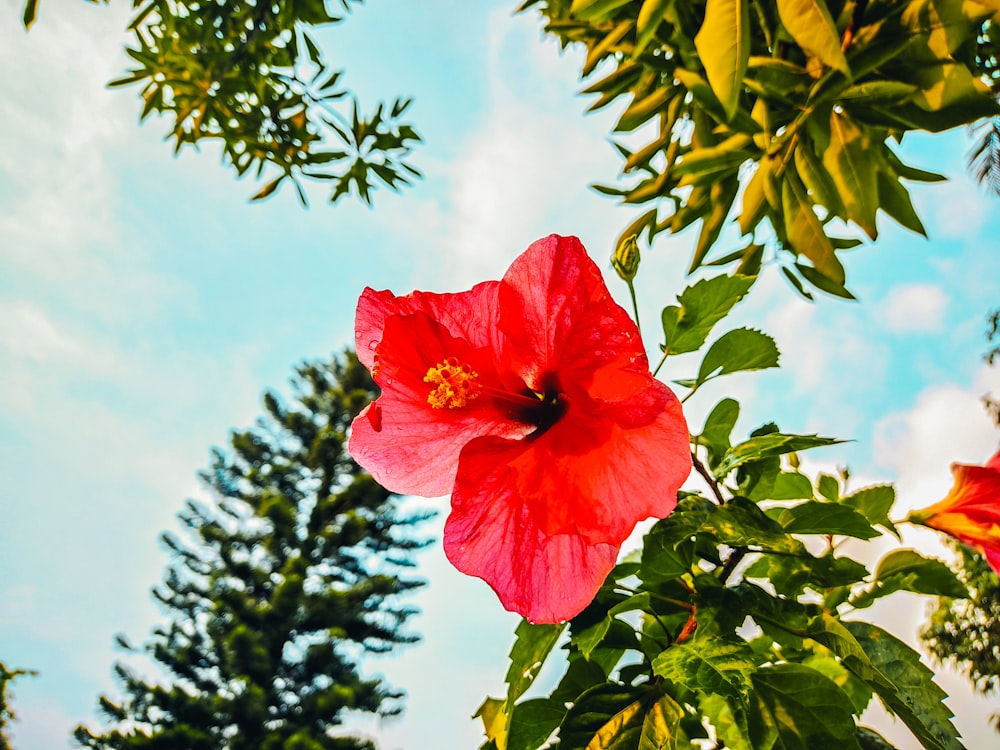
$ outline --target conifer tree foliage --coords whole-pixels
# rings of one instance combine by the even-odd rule
[[[9,705],[11,695],[8,690],[8,686],[18,677],[38,674],[34,670],[12,669],[8,668],[4,662],[0,662],[0,750],[13,750],[6,730],[8,729],[10,722],[15,721],[17,717]]]
[[[930,651],[940,663],[950,662],[966,673],[976,690],[984,694],[994,693],[1000,686],[1000,580],[981,554],[961,544],[953,543],[960,555],[960,564],[955,568],[959,579],[969,588],[969,599],[940,599],[938,604],[921,636]],[[992,719],[995,726],[1000,732],[1000,714],[993,714]]]
[[[325,362],[300,364],[293,379],[293,398],[286,404],[270,391],[264,395],[265,413],[253,428],[232,433],[228,450],[214,449],[210,468],[200,475],[217,499],[211,505],[188,500],[179,518],[188,540],[167,532],[162,538],[172,555],[162,584],[152,592],[169,616],[169,623],[156,629],[142,650],[165,671],[166,679],[146,678],[121,662],[114,667],[123,698],[100,697],[100,710],[111,726],[97,734],[81,724],[74,733],[79,746],[93,748],[185,748],[189,750],[317,750],[373,747],[370,741],[335,731],[350,710],[390,715],[401,711],[401,695],[378,677],[364,677],[360,663],[365,654],[384,652],[419,639],[405,625],[416,610],[401,599],[424,582],[405,574],[415,550],[425,544],[414,536],[414,527],[429,515],[402,512],[398,499],[377,485],[347,454],[345,446],[350,421],[374,395],[375,385],[352,353]],[[135,652],[122,635],[118,644]]]

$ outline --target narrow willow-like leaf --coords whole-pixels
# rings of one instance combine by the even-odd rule
[[[781,203],[783,212],[785,234],[793,250],[809,259],[816,268],[825,275],[841,283],[845,280],[845,272],[842,265],[836,256],[833,246],[813,208],[812,202],[806,193],[797,176],[789,170],[782,182]]]
[[[928,234],[915,210],[907,190],[894,175],[887,174],[884,170],[879,170],[877,179],[878,191],[881,209],[903,227],[926,238]]]
[[[643,4],[638,13],[636,25],[636,42],[632,57],[638,57],[652,41],[659,26],[664,19],[665,11],[675,0],[644,0]]]
[[[25,4],[23,9],[22,20],[25,29],[28,30],[32,26],[36,19],[37,15],[37,8],[38,0],[25,0]]]
[[[631,0],[573,0],[570,10],[571,14],[577,18],[584,21],[599,21],[608,17],[618,8],[631,2]]]
[[[731,120],[737,107],[749,58],[750,42],[749,0],[707,0],[704,22],[694,41],[710,85],[721,103],[727,118]]]
[[[879,194],[877,186],[878,160],[872,158],[873,144],[870,134],[844,114],[833,111],[830,118],[830,144],[823,156],[823,162],[838,189],[843,201],[847,218],[859,225],[873,240],[877,235],[875,217],[879,202]]]

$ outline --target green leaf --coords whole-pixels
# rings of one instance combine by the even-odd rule
[[[754,277],[735,275],[717,277],[702,280],[684,290],[678,298],[679,306],[669,306],[664,309],[661,316],[665,336],[664,351],[674,354],[696,351],[703,345],[712,329],[746,294],[755,281]]]
[[[843,201],[847,218],[859,225],[873,240],[877,235],[875,218],[879,197],[877,184],[878,160],[872,158],[872,152],[875,146],[870,135],[845,114],[832,110],[830,118],[830,143],[823,156],[823,163],[833,180]]]
[[[714,183],[710,187],[709,210],[703,217],[702,228],[698,238],[688,273],[693,273],[700,265],[720,235],[736,196],[739,190],[739,180],[735,174],[731,174]]]
[[[675,0],[644,0],[643,4],[638,13],[636,25],[636,43],[633,52],[633,58],[638,57],[653,39],[657,30],[664,19],[665,11]]]
[[[736,372],[778,367],[779,353],[773,338],[763,333],[749,328],[741,328],[727,332],[711,345],[700,366],[696,382],[696,387],[716,377]]]
[[[684,712],[680,705],[669,695],[663,695],[649,710],[644,719],[637,750],[670,750],[686,746],[680,724]]]
[[[703,524],[701,531],[711,533],[716,541],[733,547],[742,546],[753,546],[761,549],[792,554],[804,552],[804,545],[792,537],[776,522],[770,518],[754,503],[741,497],[735,497],[725,505],[719,507],[709,515]]]
[[[474,714],[472,718],[480,718],[484,726],[484,732],[488,741],[494,742],[497,747],[505,747],[507,735],[507,724],[506,701],[491,697],[487,697]]]
[[[674,511],[667,518],[657,522],[643,540],[639,576],[645,583],[659,583],[672,580],[689,570],[694,561],[694,551],[690,539],[698,530],[715,507],[713,503],[696,495],[687,495],[681,499]]]
[[[752,137],[739,132],[716,145],[691,149],[675,166],[673,172],[674,176],[686,176],[693,175],[700,178],[722,172],[731,171],[756,156],[756,152],[748,147],[752,145]]]
[[[816,435],[787,435],[777,432],[766,435],[759,435],[731,448],[714,472],[716,479],[722,479],[738,466],[749,461],[770,456],[777,456],[827,445],[835,445],[844,441],[833,438],[820,437]]]
[[[888,174],[883,170],[879,170],[877,177],[877,186],[881,209],[903,227],[926,238],[928,234],[914,208],[908,192],[895,175]]]
[[[881,526],[899,537],[898,533],[888,514],[895,501],[895,492],[892,485],[878,485],[864,488],[842,499],[842,503],[851,507],[860,513],[873,525]]]
[[[756,578],[766,580],[785,596],[801,594],[808,587],[820,594],[831,588],[850,586],[863,580],[868,577],[869,571],[864,566],[849,558],[826,555],[819,557],[804,554],[797,557],[778,555],[764,555],[751,565],[744,573],[744,578]]]
[[[823,653],[815,653],[804,658],[801,662],[804,666],[817,670],[837,685],[848,697],[857,715],[861,715],[870,703],[874,693],[869,685],[845,668],[834,656]]]
[[[789,243],[794,251],[808,258],[819,271],[839,283],[843,283],[845,276],[843,266],[837,258],[833,246],[813,208],[813,204],[797,176],[793,171],[789,170],[782,181],[781,201],[785,233]]]
[[[560,728],[560,746],[593,750],[648,750],[677,747],[680,736],[679,724],[684,711],[670,696],[662,694],[660,689],[651,687],[629,688],[606,683],[584,693],[569,710]]]
[[[839,619],[828,613],[823,613],[810,620],[807,630],[809,637],[821,644],[835,654],[848,669],[869,684],[879,683],[884,689],[895,689],[893,683],[875,667],[868,655],[855,637]]]
[[[570,10],[571,14],[580,20],[585,21],[599,21],[609,17],[616,9],[628,4],[632,0],[573,0]]]
[[[749,12],[750,0],[707,0],[704,21],[694,41],[710,85],[722,105],[728,120],[734,115],[742,88],[742,81],[746,71],[751,46]]]
[[[856,300],[856,298],[843,284],[835,281],[812,267],[799,263],[795,263],[795,268],[803,277],[807,281],[816,288],[828,294],[845,299],[852,300]]]
[[[816,203],[823,206],[832,214],[843,218],[845,209],[841,198],[829,174],[822,166],[819,160],[812,150],[811,145],[807,140],[794,149],[794,160],[796,169],[800,178]]]
[[[698,705],[725,744],[731,750],[755,750],[749,736],[747,709],[742,701],[728,700],[721,695],[713,694],[699,694],[698,699]]]
[[[818,671],[798,664],[780,664],[759,669],[751,677],[757,694],[762,726],[755,734],[762,740],[766,737],[777,735],[779,746],[787,750],[807,750],[836,747],[845,750],[859,750],[853,716],[853,706],[847,695],[835,683]],[[771,746],[765,742],[758,742],[755,746]]]
[[[725,398],[714,407],[706,419],[705,425],[701,433],[698,437],[698,444],[703,445],[709,450],[712,465],[720,458],[731,447],[730,436],[739,415],[740,407],[738,402],[730,398]]]
[[[800,47],[808,54],[818,58],[826,65],[839,71],[845,75],[850,75],[847,61],[841,49],[841,42],[834,23],[824,0],[777,0],[778,11],[782,24]]]
[[[25,29],[28,30],[32,26],[36,19],[37,15],[37,8],[38,0],[25,0],[25,4],[23,10],[22,21]]]
[[[559,725],[566,713],[565,706],[548,698],[539,698],[525,701],[516,705],[511,715],[506,746],[506,750],[533,750],[543,745]]]
[[[750,674],[756,667],[753,651],[745,643],[728,641],[717,638],[695,638],[690,641],[672,645],[653,659],[652,668],[654,673],[697,694],[717,694],[732,700],[744,701],[751,688]]]
[[[512,705],[533,682],[546,658],[556,644],[566,626],[565,624],[551,625],[536,625],[529,623],[526,619],[522,619],[515,632],[516,639],[510,653],[510,664],[505,679],[509,687],[507,699],[508,705]]]
[[[817,483],[817,489],[822,497],[831,502],[835,502],[839,500],[840,492],[839,484],[836,478],[831,475],[823,473],[819,475]]]
[[[879,532],[875,530],[863,516],[847,506],[830,503],[808,501],[781,512],[777,520],[788,533],[806,534],[842,535],[866,540],[879,536]]]
[[[901,161],[896,154],[887,148],[886,153],[889,163],[894,171],[898,174],[900,178],[921,182],[926,182],[930,183],[947,181],[947,177],[937,173],[927,171],[908,165]]]
[[[877,568],[872,588],[860,594],[851,601],[854,606],[860,608],[869,606],[877,599],[901,590],[927,595],[960,598],[968,598],[968,591],[948,566],[937,560],[926,558],[914,550],[900,549],[890,553],[881,560]]]
[[[857,737],[862,750],[898,750],[895,746],[890,743],[883,737],[879,733],[868,727],[857,726]]]
[[[919,89],[915,84],[889,80],[874,80],[851,86],[841,93],[839,99],[844,100],[854,100],[880,104],[893,103],[903,100]]]
[[[782,472],[777,476],[770,499],[777,500],[807,499],[811,500],[814,496],[812,484],[808,477],[798,472]]]
[[[285,178],[287,176],[283,174],[268,183],[250,198],[251,201],[257,201],[265,199],[275,192]]]
[[[926,750],[961,750],[963,746],[958,739],[958,733],[951,721],[952,714],[943,701],[948,696],[933,681],[933,672],[921,663],[919,654],[887,632],[872,624],[858,621],[844,624],[862,647],[875,667],[894,684],[892,689],[876,681],[870,683],[888,708],[904,721]]]
[[[678,67],[674,71],[674,76],[691,94],[696,104],[700,106],[709,117],[718,122],[722,123],[728,121],[723,106],[706,80],[696,73],[687,69]]]

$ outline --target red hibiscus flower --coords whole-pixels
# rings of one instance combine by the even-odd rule
[[[993,569],[1000,574],[1000,451],[984,466],[953,464],[954,486],[943,500],[923,510],[910,515],[909,520],[919,523],[946,533],[982,552]]]
[[[578,614],[591,600],[615,563],[620,546],[641,519],[667,516],[676,505],[676,492],[691,470],[688,430],[678,400],[667,387],[651,376],[636,325],[610,295],[597,268],[577,238],[550,236],[531,245],[511,266],[502,280],[480,283],[467,292],[444,294],[417,292],[402,297],[366,288],[359,301],[356,322],[356,351],[383,392],[354,420],[349,446],[352,456],[390,491],[431,497],[451,493],[451,510],[444,531],[444,551],[457,569],[485,580],[495,590],[504,606],[538,623],[560,622]]]

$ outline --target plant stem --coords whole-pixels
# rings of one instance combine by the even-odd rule
[[[722,494],[718,483],[706,467],[698,458],[695,452],[692,451],[691,454],[693,466],[706,482],[712,490],[717,500],[719,505],[724,505],[726,501]]]

